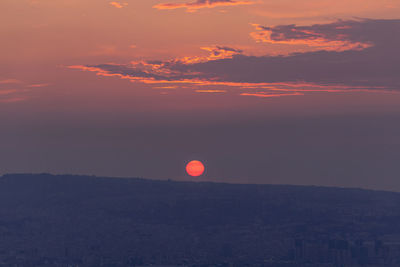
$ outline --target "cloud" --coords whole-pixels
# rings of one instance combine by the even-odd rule
[[[195,90],[195,92],[200,93],[225,93],[228,91],[226,90]]]
[[[50,85],[51,84],[45,83],[41,83],[37,84],[31,84],[26,87],[35,88],[46,87]]]
[[[294,93],[277,94],[273,94],[266,92],[257,92],[255,93],[242,93],[239,95],[244,96],[252,96],[262,98],[271,98],[287,96],[302,96],[305,94],[303,93],[298,93],[300,92]]]
[[[189,12],[194,12],[199,9],[206,8],[212,8],[220,6],[227,6],[248,5],[255,4],[255,2],[251,1],[228,0],[227,0],[196,0],[195,2],[183,3],[164,3],[158,4],[152,7],[161,10],[169,10],[174,9],[185,8]]]
[[[122,3],[113,1],[113,2],[108,3],[112,6],[120,9],[128,5],[128,3]]]
[[[9,89],[5,90],[0,90],[0,96],[3,95],[7,95],[17,92],[17,90],[13,89]]]
[[[271,27],[262,26],[257,24],[253,24],[258,31],[250,33],[251,37],[258,42],[262,42],[276,44],[305,45],[319,49],[317,50],[335,51],[358,50],[362,50],[371,47],[373,44],[369,41],[361,39],[359,34],[365,33],[365,21],[339,21],[329,24],[317,24],[310,26],[282,25]]]
[[[95,56],[113,55],[117,53],[117,47],[114,45],[98,45],[93,51],[89,52],[90,55]]]
[[[20,90],[14,89],[0,89],[0,103],[11,103],[24,101],[28,99],[29,98],[25,95],[24,94],[25,92]]]
[[[217,46],[201,47],[202,50],[210,52],[209,53],[209,55],[205,57],[185,57],[181,59],[180,60],[180,61],[186,64],[191,64],[195,63],[206,62],[214,60],[229,58],[231,58],[236,55],[242,54],[243,50],[230,47],[226,46],[221,46],[215,45]]]
[[[13,97],[11,98],[0,98],[0,103],[12,103],[25,101],[28,99],[25,97]]]
[[[72,68],[94,72],[102,76],[116,76],[136,82],[159,84],[188,84],[206,86],[233,86],[248,90],[244,93],[259,93],[262,88],[266,98],[271,92],[279,92],[287,94],[322,92],[361,92],[365,91],[374,92],[391,93],[400,91],[400,54],[397,49],[400,45],[400,20],[365,20],[340,21],[323,25],[302,26],[286,25],[274,27],[270,36],[274,40],[293,40],[303,42],[315,41],[314,37],[325,42],[322,49],[317,51],[298,53],[282,56],[247,56],[241,50],[220,46],[206,48],[210,53],[209,57],[174,59],[163,61],[148,61],[132,62],[128,64],[105,64],[86,66],[70,66]],[[363,43],[369,47],[337,49],[346,42],[350,44]],[[342,41],[335,49],[324,49],[336,41]],[[247,92],[252,90],[257,90],[257,92]]]
[[[5,80],[0,80],[0,84],[19,84],[23,83],[22,81],[15,79],[3,79]]]
[[[32,94],[33,88],[37,89],[51,85],[47,83],[33,83],[31,84],[20,80],[14,79],[4,79],[0,81],[0,103],[12,103],[24,101],[29,100]]]
[[[215,46],[213,47],[202,47],[202,49],[207,51],[211,52],[210,59],[210,60],[215,59],[226,58],[230,58],[234,55],[242,54],[243,52],[243,50],[225,46]]]
[[[225,46],[212,46],[210,47],[201,47],[201,49],[209,52],[209,55],[204,57],[185,57],[178,59],[163,61],[134,61],[127,65],[110,63],[91,66],[70,66],[69,68],[96,72],[102,76],[118,76],[125,79],[150,83],[159,81],[164,83],[173,82],[202,83],[202,73],[176,69],[179,66],[187,66],[224,59],[231,58],[242,53],[242,50]]]

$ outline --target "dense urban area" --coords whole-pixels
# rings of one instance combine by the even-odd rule
[[[400,266],[400,193],[367,190],[304,186],[272,185],[243,185],[233,184],[160,181],[132,178],[102,178],[89,176],[16,174],[0,177],[0,266],[7,266],[320,266]]]

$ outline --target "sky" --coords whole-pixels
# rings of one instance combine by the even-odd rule
[[[288,184],[356,187],[400,191],[400,123],[400,52],[400,0],[131,0],[119,1],[97,0],[1,0],[0,5],[0,173],[63,173],[105,176],[244,183]],[[201,160],[207,169],[203,176],[194,178],[185,174],[185,164],[191,160]]]

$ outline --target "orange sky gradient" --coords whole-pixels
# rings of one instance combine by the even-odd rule
[[[233,125],[252,122],[256,125],[285,118],[331,118],[335,116],[394,116],[400,113],[400,80],[396,68],[399,58],[394,52],[399,41],[400,0],[257,0],[253,1],[213,0],[0,0],[0,122],[7,131],[0,135],[0,145],[6,154],[0,156],[7,166],[0,166],[0,172],[64,172],[159,178],[167,176],[179,179],[185,175],[162,163],[169,152],[180,153],[170,158],[181,163],[192,158],[207,160],[220,152],[212,150],[222,141],[227,154],[230,147],[236,147],[239,152],[251,154],[243,144],[252,140],[251,134],[231,139],[224,131]],[[201,150],[209,143],[192,144],[188,142],[181,146],[169,139],[186,132],[199,138],[206,135],[213,153]],[[96,157],[96,145],[119,156],[98,158],[88,168],[73,159],[79,154]],[[238,178],[222,167],[207,166],[206,180],[216,176]],[[134,134],[133,127],[141,133],[144,141],[133,144],[127,137],[111,131],[112,127]],[[132,148],[131,158],[139,162],[134,167],[130,166],[126,155],[120,152],[125,146]],[[152,161],[152,152],[164,171],[155,171],[144,160]],[[20,154],[27,149],[26,156],[18,160],[13,153],[18,144]],[[221,166],[236,152],[214,159],[222,161]],[[48,156],[64,149],[69,153],[53,157]],[[255,161],[242,166],[253,170]],[[208,134],[208,130],[217,132],[215,140]],[[248,182],[258,174],[249,172]],[[378,138],[373,141],[362,139],[369,144],[376,144]],[[96,133],[103,131],[95,145]],[[239,166],[237,159],[232,156],[233,165]],[[307,180],[300,183],[319,183],[315,180]],[[261,144],[264,139],[260,134],[257,140]],[[113,139],[123,142],[113,146]],[[166,141],[174,143],[177,147],[171,147]],[[106,170],[107,163],[115,168]],[[43,156],[35,158],[34,151]],[[221,129],[217,127],[227,124],[227,128]],[[93,125],[87,130],[84,125]],[[258,151],[254,140],[254,151]]]

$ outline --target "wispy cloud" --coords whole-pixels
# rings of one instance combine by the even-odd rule
[[[41,83],[39,84],[31,84],[26,87],[34,88],[45,87],[46,87],[50,85],[51,84],[45,83]]]
[[[200,93],[225,93],[228,91],[226,90],[195,90],[195,92]]]
[[[0,90],[0,95],[7,95],[17,92],[17,90],[13,89],[7,89],[5,90]]]
[[[296,53],[284,56],[247,56],[241,50],[222,46],[215,46],[202,48],[210,52],[210,56],[167,60],[130,62],[130,64],[106,64],[82,66],[71,66],[71,68],[95,72],[101,76],[115,76],[135,82],[161,85],[225,86],[238,87],[248,91],[244,93],[260,94],[260,90],[266,92],[263,97],[276,97],[276,94],[295,95],[320,92],[354,92],[391,93],[400,91],[400,76],[397,69],[400,64],[400,55],[397,50],[400,45],[400,20],[360,20],[356,21],[341,21],[324,25],[308,26],[327,40],[333,40],[341,38],[352,43],[365,43],[370,45],[361,49],[323,49],[319,51]],[[291,25],[276,28],[283,29],[281,39],[309,40],[313,34],[305,31],[305,25],[300,32],[290,30],[298,27]],[[280,36],[279,31],[275,30],[275,34]],[[203,88],[217,90],[221,88]]]
[[[13,97],[9,98],[0,98],[0,103],[10,103],[21,102],[27,100],[27,98],[25,97]]]
[[[374,44],[359,37],[358,33],[364,30],[362,21],[339,21],[331,24],[317,24],[310,26],[282,25],[270,27],[253,24],[257,31],[250,34],[252,38],[258,42],[262,42],[276,44],[305,45],[312,47],[314,47],[319,50],[333,51],[362,50],[370,47]]]
[[[169,10],[174,9],[185,8],[189,12],[194,12],[199,9],[206,8],[212,8],[220,6],[228,6],[249,5],[254,4],[257,2],[250,1],[228,0],[196,0],[195,2],[181,3],[164,3],[158,4],[152,7],[161,10]]]
[[[208,56],[185,57],[181,58],[164,61],[133,61],[129,64],[115,64],[111,63],[92,66],[88,66],[78,65],[68,67],[70,68],[96,72],[102,76],[118,76],[122,78],[127,79],[150,83],[160,81],[167,83],[168,81],[173,82],[177,82],[179,81],[191,83],[202,83],[201,73],[188,71],[178,69],[181,67],[187,66],[224,59],[228,59],[241,54],[242,50],[226,46],[211,46],[209,47],[201,47],[201,49],[209,52]]]
[[[0,103],[11,103],[24,101],[28,99],[28,96],[25,95],[26,91],[26,90],[9,89],[0,89]]]
[[[222,46],[217,45],[213,46],[201,47],[202,50],[210,52],[209,53],[209,55],[204,57],[200,56],[194,57],[185,57],[178,60],[182,62],[182,63],[189,64],[199,63],[202,62],[206,62],[214,60],[229,58],[231,58],[236,55],[242,54],[243,50],[230,47],[226,46]]]
[[[23,83],[22,81],[15,79],[3,79],[5,80],[0,80],[0,84],[19,84]]]
[[[30,83],[16,79],[4,79],[0,81],[0,103],[11,103],[25,101],[30,99],[34,90],[32,89],[36,87],[35,92],[40,88],[45,87],[51,85],[47,83]]]
[[[128,3],[124,2],[125,3],[115,2],[117,1],[113,1],[109,3],[110,5],[116,8],[119,8],[120,9],[128,5]]]
[[[117,47],[114,45],[99,45],[92,51],[88,53],[93,56],[115,55],[117,52]]]
[[[274,94],[266,92],[257,92],[255,93],[242,93],[239,95],[244,96],[252,96],[262,98],[272,98],[288,96],[302,96],[305,94],[303,93],[298,93],[300,92],[294,93],[288,93]]]

